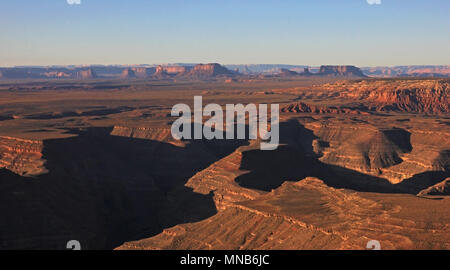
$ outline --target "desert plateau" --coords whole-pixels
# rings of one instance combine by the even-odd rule
[[[0,80],[0,190],[1,194],[0,249],[64,249],[67,240],[78,239],[86,249],[143,249],[147,250],[198,249],[249,250],[254,249],[365,249],[368,240],[377,239],[385,249],[450,249],[449,157],[450,149],[449,80],[444,78],[368,78],[356,67],[322,68],[324,74],[290,73],[283,69],[279,74],[267,76],[238,74],[218,64],[194,67],[157,67],[153,73],[135,68],[123,68],[117,78],[91,77],[97,71],[83,72],[85,78],[57,79]],[[259,140],[174,140],[169,129],[175,118],[169,114],[174,103],[192,103],[194,96],[203,96],[204,102],[221,104],[280,103],[280,145],[276,151],[262,151],[258,148]]]

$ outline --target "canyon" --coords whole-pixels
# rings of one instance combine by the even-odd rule
[[[224,67],[211,64],[185,68],[173,67],[118,68],[116,74],[121,80],[102,77],[102,72],[86,69],[77,80],[0,81],[0,249],[64,249],[68,240],[77,239],[84,249],[153,250],[194,249],[261,250],[268,249],[341,249],[365,249],[369,240],[379,240],[383,249],[449,249],[450,237],[449,165],[450,147],[449,80],[440,78],[419,78],[379,79],[362,77],[357,70],[350,68],[323,68],[322,73],[332,72],[330,76],[298,75],[284,70],[287,76],[269,76],[243,77]],[[204,104],[280,104],[280,146],[274,151],[262,151],[260,139],[208,140],[175,140],[171,134],[171,126],[177,118],[169,115],[173,105],[180,103],[193,104],[193,96],[202,96]],[[350,73],[357,76],[343,78]],[[227,82],[221,77],[234,79]]]

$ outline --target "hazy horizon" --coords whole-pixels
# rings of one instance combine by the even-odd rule
[[[0,66],[0,68],[19,68],[23,67],[32,68],[34,67],[39,68],[66,67],[94,67],[98,66],[111,67],[124,67],[128,66],[133,67],[140,67],[138,66],[147,67],[155,67],[159,65],[164,66],[188,65],[207,64],[217,63],[218,62],[211,62],[205,61],[207,62],[187,63],[176,62],[170,63],[158,63],[136,64],[60,64],[38,65],[24,65],[4,66]],[[428,67],[450,66],[450,64],[422,64],[400,65],[390,65],[364,66],[360,66],[349,64],[321,64],[317,65],[299,64],[271,63],[252,63],[250,64],[246,63],[238,64],[234,63],[226,64],[222,63],[218,63],[219,64],[225,66],[254,66],[260,65],[281,66],[288,66],[297,67],[306,66],[310,68],[318,68],[321,66],[355,66],[361,68],[380,68],[387,67],[385,68],[404,67]]]

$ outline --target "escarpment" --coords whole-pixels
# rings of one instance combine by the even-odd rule
[[[26,176],[35,176],[46,173],[45,163],[42,152],[43,148],[43,144],[42,141],[30,140],[0,136],[0,169],[7,169],[19,175]]]
[[[394,111],[437,114],[445,114],[450,113],[450,85],[448,80],[362,80],[358,82],[347,82],[332,84],[323,87],[329,90],[340,91],[340,96],[354,99],[364,103],[370,110],[377,111]]]
[[[78,239],[86,249],[102,249],[116,247],[126,240],[150,236],[178,223],[185,221],[195,222],[215,214],[216,210],[213,200],[210,196],[196,193],[184,185],[196,172],[201,171],[216,161],[232,153],[239,145],[234,143],[220,142],[199,142],[187,143],[180,146],[165,142],[166,130],[162,129],[117,128],[96,128],[73,130],[74,137],[44,140],[40,143],[18,139],[2,138],[0,149],[2,164],[6,169],[0,169],[1,211],[4,217],[0,221],[0,227],[9,234],[0,236],[0,248],[31,249],[35,248],[64,249],[67,242],[72,239]],[[38,151],[46,159],[45,167],[49,172],[34,177],[32,182],[29,178],[18,175],[32,172],[29,168]]]
[[[424,190],[419,193],[418,196],[433,195],[450,195],[450,178],[448,178],[443,181]]]
[[[349,76],[362,77],[366,77],[362,71],[358,68],[354,66],[321,66],[319,70],[318,75],[325,76]]]

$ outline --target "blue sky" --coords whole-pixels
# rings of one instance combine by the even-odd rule
[[[128,0],[81,0],[81,5],[69,5],[66,0],[0,0],[0,66],[70,64],[130,64],[188,62],[217,62],[225,64],[248,64],[257,63],[318,65],[323,64],[352,64],[360,66],[441,64],[450,65],[450,0],[381,0],[381,4],[368,5],[367,0]]]

